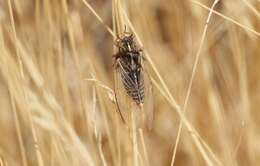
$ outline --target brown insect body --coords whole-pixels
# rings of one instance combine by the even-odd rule
[[[134,117],[137,126],[142,127],[145,125],[150,129],[153,117],[152,92],[152,88],[150,80],[145,68],[143,52],[137,45],[132,34],[128,33],[124,33],[122,38],[118,38],[116,41],[116,45],[118,49],[118,53],[114,55],[115,60],[114,64],[115,70],[115,95],[118,109],[123,121],[127,123],[131,123],[131,117]]]
[[[120,40],[118,44],[119,50],[115,57],[116,59],[116,67],[121,69],[120,73],[124,87],[128,95],[132,97],[132,98],[138,105],[143,104],[145,95],[144,92],[144,82],[143,75],[142,60],[143,62],[142,50],[138,48],[133,40],[133,36],[131,35],[127,36]]]

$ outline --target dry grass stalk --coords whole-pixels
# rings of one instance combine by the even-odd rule
[[[242,0],[235,3],[231,0],[221,1],[215,6],[208,7],[211,1],[200,2],[195,0],[187,1],[165,1],[160,2],[147,0],[137,1],[114,0],[110,1],[89,1],[85,0],[73,1],[30,1],[8,0],[0,2],[0,85],[1,97],[0,128],[1,132],[0,143],[1,166],[60,165],[64,166],[99,165],[112,166],[194,165],[259,165],[260,151],[258,128],[260,117],[258,112],[259,104],[259,72],[260,61],[258,56],[260,52],[259,43],[259,23],[258,0]],[[132,118],[129,127],[122,122],[116,108],[113,86],[113,78],[112,55],[117,51],[113,41],[126,30],[135,33],[137,41],[145,52],[146,59],[153,84],[155,113],[153,127],[149,132],[142,128],[137,129],[138,124],[136,119]],[[178,131],[178,121],[186,127]]]

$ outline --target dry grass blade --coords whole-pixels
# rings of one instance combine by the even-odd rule
[[[100,134],[98,137],[99,142],[98,140],[98,143],[99,151],[103,165],[104,166],[108,166],[104,156],[104,153],[103,153],[101,141],[102,141],[101,138]]]
[[[122,1],[120,0],[114,0],[113,3],[112,9],[113,11],[113,22],[115,23],[115,27],[113,27],[114,31],[114,32],[116,35],[117,36],[121,36],[123,34],[125,25],[124,20],[122,16],[122,9],[121,11]]]
[[[104,23],[102,19],[95,11],[91,6],[86,0],[82,0],[82,1],[95,16],[102,24],[104,27],[105,25],[105,27],[110,34],[115,37],[115,36],[111,28]]]
[[[147,149],[145,143],[145,141],[143,131],[140,127],[139,130],[138,129],[140,137],[143,151],[144,155],[145,163],[147,166],[151,165],[149,161]]]
[[[12,29],[13,32],[12,32],[14,40],[15,40],[15,45],[17,42],[17,35],[15,25],[13,10],[13,8],[11,0],[8,0],[9,13],[11,21]],[[21,74],[22,78],[24,78],[23,66],[21,58],[18,51],[17,47],[15,47],[16,53],[17,58],[19,63],[19,67]]]
[[[245,5],[258,17],[259,20],[260,18],[260,12],[247,0],[242,0]]]
[[[16,105],[15,105],[13,97],[11,92],[8,93],[10,93],[10,98],[12,110],[14,115],[14,119],[15,127],[18,139],[20,152],[21,153],[23,166],[28,166],[28,162],[26,157],[25,148],[23,142],[23,140],[21,132],[22,132],[21,129],[20,123],[18,118]],[[1,26],[0,33],[1,47],[0,49],[3,50],[2,53],[3,56],[6,55],[6,52],[4,52],[5,48],[4,49],[4,44],[2,28]],[[3,63],[7,63],[5,58],[1,58],[1,62]],[[8,88],[9,90],[10,91],[10,87]],[[9,71],[6,72],[9,73]],[[8,70],[7,68],[6,70]]]
[[[260,165],[260,149],[258,129],[260,125],[259,103],[260,75],[259,19],[258,0],[222,1],[199,0],[181,1],[169,0],[165,3],[148,0],[114,0],[110,1],[98,0],[62,0],[58,1],[48,0],[0,0],[0,112],[0,166],[11,166],[67,166],[96,165],[113,166],[204,165]]]
[[[233,20],[233,19],[218,12],[213,10],[213,13],[219,16],[232,23],[233,23],[238,26],[247,31],[251,32],[256,35],[259,36],[260,36],[260,32],[257,31],[238,22],[238,21]],[[191,0],[193,3],[209,11],[210,11],[210,8],[195,0]]]
[[[205,24],[203,32],[200,43],[198,50],[196,54],[195,59],[192,70],[192,72],[189,83],[188,88],[185,99],[183,109],[183,111],[184,115],[187,109],[188,103],[190,96],[191,91],[193,83],[193,82],[197,68],[199,61],[199,59],[201,55],[202,49],[206,36],[210,19],[211,18],[214,7],[216,6],[219,1],[220,0],[215,0],[212,5]],[[173,166],[176,156],[178,146],[180,138],[180,136],[182,129],[182,119],[181,121],[178,130],[178,132],[175,144],[172,158],[171,162],[171,166]]]
[[[18,61],[19,70],[22,82],[24,81],[24,77],[23,64],[20,56],[19,53],[17,46],[17,39],[18,41],[16,30],[13,13],[13,9],[12,5],[11,0],[8,0],[8,4],[10,16],[12,28],[13,32],[12,32],[14,40],[15,46],[16,54]],[[27,113],[29,121],[29,122],[31,126],[32,135],[34,140],[34,146],[37,157],[38,164],[39,166],[43,166],[44,165],[41,153],[39,149],[38,142],[36,134],[35,127],[32,120],[31,113],[29,112]],[[26,101],[27,99],[26,92],[24,88],[25,87],[22,87],[23,95],[25,99]],[[27,163],[25,158],[25,154],[23,154],[25,152],[22,152],[23,159],[23,164],[26,165]]]
[[[5,157],[0,156],[0,166],[8,166],[7,161],[3,158]]]

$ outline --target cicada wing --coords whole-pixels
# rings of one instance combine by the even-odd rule
[[[126,92],[124,88],[124,87],[121,76],[122,69],[121,69],[120,65],[115,65],[117,66],[114,71],[114,77],[115,95],[117,107],[119,112],[122,119],[125,123],[129,123],[130,121],[130,117],[131,99]],[[119,61],[115,63],[120,63]]]
[[[134,120],[136,127],[142,127],[146,126],[151,129],[152,125],[153,117],[153,106],[152,89],[151,82],[148,74],[144,65],[143,64],[142,72],[141,76],[144,82],[144,92],[145,90],[144,99],[144,103],[140,105],[137,104],[127,92],[124,86],[123,81],[127,81],[130,85],[133,81],[125,72],[123,67],[119,60],[115,63],[117,63],[114,75],[115,75],[115,91],[118,110],[124,122],[126,122],[130,126],[133,121],[131,120]]]
[[[153,106],[153,102],[152,85],[151,80],[144,63],[143,68],[144,85],[144,89],[145,93],[144,95],[145,97],[142,109],[143,113],[144,111],[145,116],[145,120],[146,126],[150,129],[152,128],[153,118],[154,110]]]

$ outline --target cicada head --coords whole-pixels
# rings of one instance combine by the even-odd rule
[[[139,51],[135,41],[133,40],[135,40],[133,34],[131,33],[125,32],[121,38],[119,36],[116,40],[116,46],[117,46],[119,50],[117,51],[122,52],[135,52]]]

